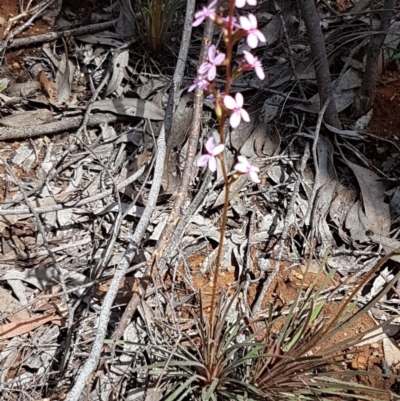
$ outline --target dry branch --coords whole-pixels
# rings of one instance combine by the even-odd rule
[[[328,99],[331,100],[326,111],[324,118],[327,123],[337,128],[340,128],[340,122],[334,100],[329,67],[324,38],[320,24],[320,17],[315,5],[314,0],[301,0],[301,5],[302,13],[307,30],[307,35],[310,43],[311,53],[313,60],[318,87],[321,109]]]
[[[96,368],[100,358],[107,331],[111,309],[115,298],[119,290],[120,284],[136,253],[143,236],[146,231],[152,214],[156,205],[161,185],[166,151],[166,128],[164,123],[161,129],[157,142],[157,149],[153,180],[144,212],[136,227],[122,260],[118,265],[108,291],[102,305],[99,317],[96,335],[90,354],[78,376],[73,387],[66,398],[66,401],[79,401],[89,378]],[[172,121],[172,115],[175,105],[175,90],[178,89],[183,76],[187,54],[190,43],[191,27],[195,4],[195,0],[191,0],[187,4],[185,23],[181,46],[170,92],[168,105],[173,105],[166,112],[167,121]],[[132,299],[137,301],[136,306],[140,301],[148,284],[149,276],[149,269],[147,269],[140,285],[141,293],[135,293]],[[171,103],[171,96],[173,100]]]
[[[180,186],[179,186],[175,200],[167,222],[156,245],[154,253],[161,276],[165,275],[165,271],[166,260],[162,258],[165,250],[173,235],[182,214],[182,209],[184,205],[192,176],[193,166],[196,155],[199,136],[202,113],[203,101],[203,89],[197,88],[195,92],[193,116],[188,143],[188,149],[184,169]],[[214,28],[214,21],[207,21],[204,32],[204,38],[199,61],[199,65],[204,62],[206,58],[207,46],[203,45],[207,42],[211,40]]]
[[[84,117],[82,116],[64,118],[59,121],[36,126],[28,126],[19,128],[15,127],[0,127],[0,140],[26,139],[44,135],[49,135],[77,128],[82,124]],[[108,114],[97,114],[89,117],[87,125],[90,126],[94,126],[102,124],[107,124],[116,122],[118,117],[116,115]]]
[[[11,42],[7,44],[7,49],[20,47],[34,44],[52,41],[60,38],[64,38],[74,36],[80,36],[92,33],[103,31],[107,29],[111,28],[115,25],[116,21],[114,20],[105,22],[68,30],[55,32],[51,32],[39,35],[32,36],[24,38],[16,39]],[[0,49],[6,45],[6,41],[0,41]]]

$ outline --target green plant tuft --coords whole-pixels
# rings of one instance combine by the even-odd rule
[[[176,12],[182,0],[139,0],[137,3],[139,12],[141,17],[138,23],[138,31],[141,37],[143,43],[145,43],[146,47],[153,55],[160,56],[165,49],[166,44],[167,44],[174,32],[173,23]]]

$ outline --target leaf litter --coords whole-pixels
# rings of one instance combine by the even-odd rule
[[[74,130],[47,137],[3,142],[0,150],[1,160],[7,160],[19,180],[13,180],[2,161],[0,166],[1,188],[1,213],[0,296],[4,299],[0,329],[0,351],[1,380],[10,399],[14,399],[14,390],[47,383],[63,361],[66,374],[54,389],[61,394],[66,392],[90,348],[97,323],[96,316],[100,303],[102,283],[110,278],[146,205],[155,145],[165,113],[165,92],[169,74],[138,67],[140,60],[132,51],[124,50],[115,58],[110,54],[124,44],[113,31],[79,36],[57,48],[38,45],[35,56],[19,61],[30,74],[10,70],[0,98],[0,126],[7,127],[39,126],[84,114],[89,104],[94,115],[114,114],[121,118],[116,125],[103,124],[101,129],[87,126],[76,140]],[[362,165],[349,147],[343,147],[346,157],[342,160],[328,134],[320,138],[317,145],[318,160],[309,160],[302,171],[301,159],[305,151],[305,142],[313,139],[315,121],[311,113],[319,112],[319,97],[315,90],[315,76],[308,50],[294,39],[306,35],[296,18],[296,10],[276,1],[272,9],[261,10],[269,43],[264,49],[270,86],[280,94],[267,94],[262,86],[254,98],[250,124],[244,123],[229,133],[229,160],[233,165],[236,155],[242,154],[261,170],[262,183],[256,186],[241,176],[232,187],[222,276],[226,289],[240,282],[249,287],[247,309],[255,301],[257,287],[280,260],[284,272],[276,278],[275,288],[284,303],[293,302],[289,295],[305,275],[299,269],[310,257],[327,257],[327,266],[336,270],[344,282],[377,258],[400,246],[398,213],[399,169],[389,170],[390,188],[386,185],[387,178],[371,166]],[[207,293],[219,239],[220,206],[224,195],[219,173],[207,190],[199,208],[187,221],[177,252],[169,257],[174,279],[149,294],[138,314],[125,331],[123,349],[110,363],[113,372],[100,371],[90,397],[104,400],[112,393],[115,383],[125,379],[125,395],[133,399],[143,393],[148,376],[138,369],[145,364],[145,343],[151,338],[162,343],[155,324],[173,322],[190,330],[194,323],[188,311],[196,306],[192,300],[201,286]],[[135,262],[137,266],[149,260],[171,210],[170,200],[176,193],[187,152],[193,98],[182,92],[175,117],[162,193]],[[339,111],[346,110],[354,101],[355,91],[361,83],[360,71],[352,65],[345,73],[334,95]],[[368,123],[359,119],[353,126],[342,130],[327,125],[328,130],[359,148],[366,146]],[[380,323],[394,316],[398,307],[399,294],[390,293],[374,309],[375,322]],[[295,75],[291,68],[289,52],[280,47],[282,23],[275,11],[282,8],[295,51]],[[388,334],[383,340],[384,359],[393,370],[399,363],[397,334]],[[389,262],[372,283],[370,294],[378,293],[393,275],[393,266]],[[120,291],[129,294],[136,292],[135,283],[144,273],[134,265],[129,277],[134,280]],[[310,84],[307,92],[310,105],[298,104],[288,98],[302,95],[297,86]],[[101,97],[89,101],[92,90],[98,87],[107,72],[109,76]],[[81,299],[84,306],[78,307],[74,322],[68,322],[66,310]],[[40,214],[48,243],[46,247],[31,208]],[[114,235],[116,239],[101,275],[94,275],[101,265]],[[59,285],[60,271],[65,277],[70,298],[68,303]],[[327,23],[325,32],[327,44],[335,43],[334,27]],[[112,312],[111,321],[118,322],[122,314],[120,305]],[[47,300],[52,306],[43,313],[34,307]],[[348,23],[352,30],[365,21],[355,18]],[[129,386],[125,376],[135,371],[134,385]],[[10,367],[24,357],[19,374]],[[198,191],[201,181],[192,174],[193,189]],[[389,156],[398,162],[400,154],[393,148]],[[368,295],[359,295],[357,299],[363,305],[369,300]],[[70,341],[69,350],[62,356],[64,341]],[[49,250],[55,255],[58,269],[52,263]],[[391,29],[389,37],[391,47],[396,39]],[[347,10],[349,4],[341,2],[338,10]],[[44,397],[38,390],[32,390],[31,396]],[[74,341],[68,340],[65,331],[74,334]],[[331,18],[330,11],[321,8],[321,13]],[[317,193],[312,203],[311,191],[315,186]],[[313,162],[317,163],[319,174],[315,175]],[[172,305],[172,297],[184,300]],[[23,197],[22,191],[28,195],[29,207]],[[121,215],[124,219],[118,229],[117,222]],[[296,200],[290,210],[290,196]]]

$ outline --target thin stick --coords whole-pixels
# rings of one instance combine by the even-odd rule
[[[74,36],[81,36],[92,33],[100,32],[106,30],[115,26],[117,20],[113,20],[105,22],[62,31],[45,33],[46,34],[37,35],[24,38],[16,39],[7,45],[7,49],[20,47],[38,43],[49,42],[60,38],[64,38]],[[0,41],[0,49],[5,45],[5,41]]]

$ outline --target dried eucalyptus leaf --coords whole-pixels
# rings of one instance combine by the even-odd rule
[[[10,162],[14,165],[21,165],[33,152],[33,151],[32,147],[27,144],[23,144],[10,155]]]
[[[373,232],[379,235],[387,236],[389,235],[391,222],[390,216],[389,205],[385,201],[385,189],[383,184],[379,179],[376,173],[368,169],[355,164],[347,160],[345,160],[355,175],[359,184],[362,194],[364,208],[368,226]]]
[[[54,121],[52,112],[46,109],[38,109],[38,110],[19,112],[9,116],[0,119],[0,125],[11,127],[16,127],[35,126],[44,124],[49,123]]]
[[[280,105],[282,104],[285,99],[283,96],[279,95],[273,95],[273,96],[267,99],[266,100],[263,107],[261,117],[264,123],[267,123],[273,120],[277,115],[280,109]]]
[[[164,110],[151,101],[146,101],[141,99],[125,98],[120,98],[118,99],[105,99],[97,101],[93,103],[93,110],[98,110],[104,112],[110,112],[116,114],[127,116],[145,118],[152,120],[164,120]]]
[[[118,89],[123,79],[124,75],[124,69],[128,66],[129,60],[129,50],[127,49],[122,52],[114,59],[112,76],[107,86],[105,94],[107,96],[111,94]]]
[[[59,104],[68,103],[71,96],[71,83],[73,78],[74,70],[74,66],[68,58],[67,54],[63,53],[56,76],[55,82],[57,89],[57,100]]]
[[[331,219],[335,223],[337,227],[342,227],[343,223],[345,220],[347,214],[351,207],[354,203],[357,197],[357,191],[353,189],[348,188],[339,183],[336,192],[336,196],[331,205],[329,212]]]
[[[119,212],[119,207],[117,202],[113,202],[105,207],[97,208],[92,212],[96,215],[102,215],[106,214],[110,212]],[[141,217],[143,213],[144,209],[144,207],[136,206],[136,205],[129,209],[131,210],[127,213],[131,216],[137,217]],[[120,212],[124,214],[128,209],[130,205],[131,204],[122,202],[121,204],[122,208]]]

